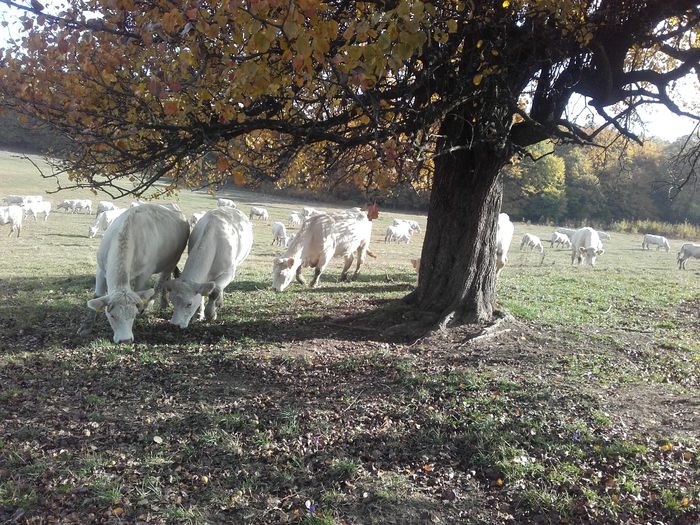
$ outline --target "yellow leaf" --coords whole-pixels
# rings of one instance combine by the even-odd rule
[[[477,49],[480,49],[483,45],[483,40],[480,39],[477,43],[476,45]]]
[[[663,451],[669,451],[673,449],[673,444],[671,443],[667,443],[665,444],[660,446],[660,449]]]
[[[691,501],[688,497],[684,497],[680,502],[681,506],[689,506],[691,502]]]
[[[473,77],[473,83],[475,86],[479,86],[483,78],[482,74],[478,74]]]
[[[426,465],[423,465],[422,470],[425,472],[433,472],[434,470],[434,466],[428,464],[424,464]]]
[[[502,479],[500,478],[499,477],[496,481],[496,485],[499,487],[502,487],[504,483]]]
[[[207,484],[209,481],[209,480],[208,476],[204,475],[200,478],[203,484]]]
[[[455,33],[457,30],[458,25],[456,20],[452,19],[451,19],[447,21],[448,32],[451,33]]]
[[[508,8],[510,5],[510,0],[504,0],[502,3],[502,7],[504,8]]]
[[[121,507],[115,507],[112,511],[114,515],[119,516],[121,516],[123,513],[124,515],[124,509]]]

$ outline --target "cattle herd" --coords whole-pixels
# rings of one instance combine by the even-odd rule
[[[215,209],[193,213],[188,220],[176,204],[148,204],[135,200],[128,208],[121,208],[109,201],[99,201],[96,210],[96,217],[86,236],[103,235],[98,251],[94,298],[88,301],[89,310],[80,328],[80,334],[90,334],[98,312],[104,312],[113,331],[113,339],[116,343],[133,341],[132,325],[136,315],[145,310],[160,293],[160,308],[166,307],[168,297],[174,307],[170,323],[185,329],[198,311],[200,320],[215,320],[224,298],[224,290],[233,280],[239,266],[250,254],[253,243],[252,220],[269,221],[268,209],[253,205],[246,216],[231,199],[219,198]],[[272,260],[272,289],[283,292],[294,279],[305,285],[302,268],[315,268],[310,286],[315,287],[332,258],[339,257],[345,261],[339,280],[347,280],[350,267],[357,261],[352,277],[356,278],[367,256],[375,257],[369,248],[372,226],[366,212],[357,207],[338,212],[325,212],[306,207],[299,211],[290,213],[286,225],[279,221],[272,224],[272,243],[286,250]],[[570,249],[572,263],[595,265],[596,258],[604,253],[602,240],[611,239],[607,233],[587,227],[576,229],[556,228],[548,242],[550,247]],[[10,224],[10,234],[20,235],[23,220],[28,217],[47,219],[53,206],[41,196],[7,195],[0,209],[0,225]],[[500,213],[497,222],[495,267],[497,277],[506,264],[515,226],[506,213]],[[414,220],[395,219],[386,229],[384,243],[410,243],[412,236],[422,230]],[[92,213],[93,207],[90,199],[65,199],[54,207],[72,214]],[[700,244],[684,243],[677,256],[679,269],[685,269],[688,258],[700,259]],[[542,239],[531,233],[525,233],[521,240],[520,250],[538,251],[544,261],[545,248]],[[641,247],[645,250],[652,246],[669,251],[669,242],[664,236],[644,234]],[[177,265],[186,246],[189,254],[182,272],[178,272]],[[148,288],[150,279],[154,274],[160,274],[156,288]],[[412,266],[419,272],[421,259],[411,259]],[[289,235],[286,228],[297,228],[296,234]]]

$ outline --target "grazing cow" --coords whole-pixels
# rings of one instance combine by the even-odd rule
[[[280,222],[274,222],[272,225],[272,235],[273,239],[271,244],[280,246],[285,247],[287,246],[288,238],[284,224]]]
[[[97,206],[96,215],[97,217],[101,213],[105,211],[117,209],[120,209],[117,205],[110,201],[99,201]]]
[[[92,207],[92,201],[88,199],[67,199],[64,200],[56,206],[56,209],[64,209],[73,213],[85,211],[88,213],[91,213]]]
[[[262,220],[269,220],[269,214],[266,208],[260,207],[254,207],[254,206],[250,208],[250,212],[249,219],[258,218]]]
[[[560,227],[559,227],[555,229],[555,232],[561,233],[567,236],[570,240],[573,235],[577,230],[575,229]]]
[[[166,282],[164,286],[169,292],[170,299],[173,305],[173,312],[170,323],[185,329],[199,308],[199,319],[216,320],[218,308],[223,305],[224,289],[234,279],[237,268],[249,255],[253,242],[253,234],[251,222],[241,211],[224,205],[208,212],[197,223],[190,236],[188,244],[188,256],[184,269],[178,278]],[[208,300],[205,308],[205,296]]]
[[[663,247],[667,253],[670,251],[670,246],[668,240],[663,236],[653,235],[649,234],[645,234],[643,238],[642,245],[642,249],[650,249],[650,245],[657,245],[657,251]]]
[[[690,258],[700,259],[700,245],[691,243],[684,243],[681,247],[677,257],[677,261],[680,269],[686,269],[686,261]]]
[[[566,234],[558,232],[553,232],[551,238],[550,242],[552,247],[556,246],[560,247],[571,248],[571,243],[570,238]]]
[[[541,253],[545,252],[544,251],[543,245],[539,237],[529,233],[525,233],[522,238],[520,249],[521,251],[528,247],[532,250],[536,250]]]
[[[120,215],[106,232],[98,248],[94,298],[87,302],[90,311],[78,332],[83,335],[92,331],[97,311],[104,311],[113,331],[114,343],[133,342],[132,326],[135,316],[144,310],[159,289],[163,291],[160,304],[163,309],[167,304],[163,288],[164,283],[169,279],[186,245],[189,234],[189,225],[182,214],[154,204],[145,204],[129,209]],[[155,290],[147,287],[151,276],[157,273],[161,275]]]
[[[31,215],[36,222],[38,214],[44,214],[44,222],[48,219],[49,214],[51,210],[51,201],[41,201],[39,202],[34,202],[27,204],[23,206],[24,210],[27,215]]]
[[[500,213],[498,217],[496,240],[496,276],[497,278],[508,260],[507,255],[512,239],[514,231],[514,226],[506,213]]]
[[[104,232],[120,215],[126,211],[126,209],[116,208],[117,209],[108,210],[101,213],[97,216],[95,221],[89,229],[88,238],[94,238],[100,231]]]
[[[237,208],[237,206],[234,201],[224,198],[218,198],[217,201],[217,206],[220,207],[226,207]]]
[[[392,226],[398,226],[407,225],[409,229],[411,234],[422,232],[420,226],[416,221],[412,220],[400,219],[397,218],[392,221]]]
[[[311,207],[303,207],[301,216],[303,220],[305,220],[314,215],[315,215],[319,213],[318,211]]]
[[[316,287],[322,274],[332,257],[344,257],[344,266],[339,279],[341,281],[347,280],[349,268],[357,256],[356,270],[352,276],[355,280],[367,255],[374,256],[369,250],[372,223],[365,217],[360,218],[354,214],[332,214],[320,213],[305,220],[298,233],[292,238],[284,255],[276,258],[273,262],[273,290],[280,292],[287,288],[295,275],[298,283],[305,284],[301,271],[303,267],[308,266],[315,268],[315,274],[309,286]]]
[[[297,227],[301,225],[302,221],[300,214],[296,212],[291,212],[288,218],[288,226],[291,227]]]
[[[191,228],[195,228],[194,227],[198,222],[206,213],[205,211],[200,211],[202,212],[194,212],[190,217],[188,221],[190,225]]]
[[[13,232],[16,232],[18,238],[20,235],[24,213],[22,207],[15,205],[6,206],[0,207],[0,225],[8,224],[9,223],[11,227],[8,237],[12,235]]]
[[[402,243],[403,242],[407,244],[411,241],[412,231],[407,223],[401,223],[398,225],[392,225],[388,226],[385,235],[385,243],[392,242]]]
[[[604,253],[603,246],[596,230],[589,227],[585,227],[576,231],[571,237],[572,249],[572,264],[576,263],[581,264],[583,260],[587,264],[594,266],[596,261],[596,257]]]
[[[3,202],[8,205],[20,205],[24,204],[24,196],[16,195],[9,195],[3,198]]]

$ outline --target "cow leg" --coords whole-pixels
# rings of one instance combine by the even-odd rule
[[[88,310],[82,321],[78,331],[78,335],[83,336],[89,335],[92,331],[96,320],[97,312],[89,307]],[[96,272],[95,287],[95,292],[93,298],[98,298],[104,296],[107,291],[106,277],[103,271],[98,267]]]
[[[205,298],[203,295],[201,298],[201,304],[199,310],[199,315],[198,317],[199,321],[203,321],[205,318]]]
[[[304,285],[306,284],[306,282],[302,275],[302,267],[301,265],[297,268],[296,273],[296,279],[299,284]]]
[[[339,280],[341,282],[347,281],[347,277],[348,271],[351,266],[353,262],[354,258],[353,254],[352,253],[345,256],[344,261],[344,266],[340,275]]]
[[[366,249],[360,248],[358,251],[358,255],[357,259],[356,268],[352,279],[353,281],[357,279],[360,269],[366,259],[367,251]]]

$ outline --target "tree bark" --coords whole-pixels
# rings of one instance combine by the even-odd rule
[[[448,144],[470,144],[472,131],[468,126],[465,134],[464,119],[454,118],[442,125],[441,133],[450,152],[437,157],[431,195],[425,240],[422,252],[418,287],[406,300],[420,310],[437,313],[444,324],[481,323],[492,319],[495,303],[496,259],[496,227],[502,199],[502,183],[498,173],[510,157],[509,152],[491,142],[455,147]]]

